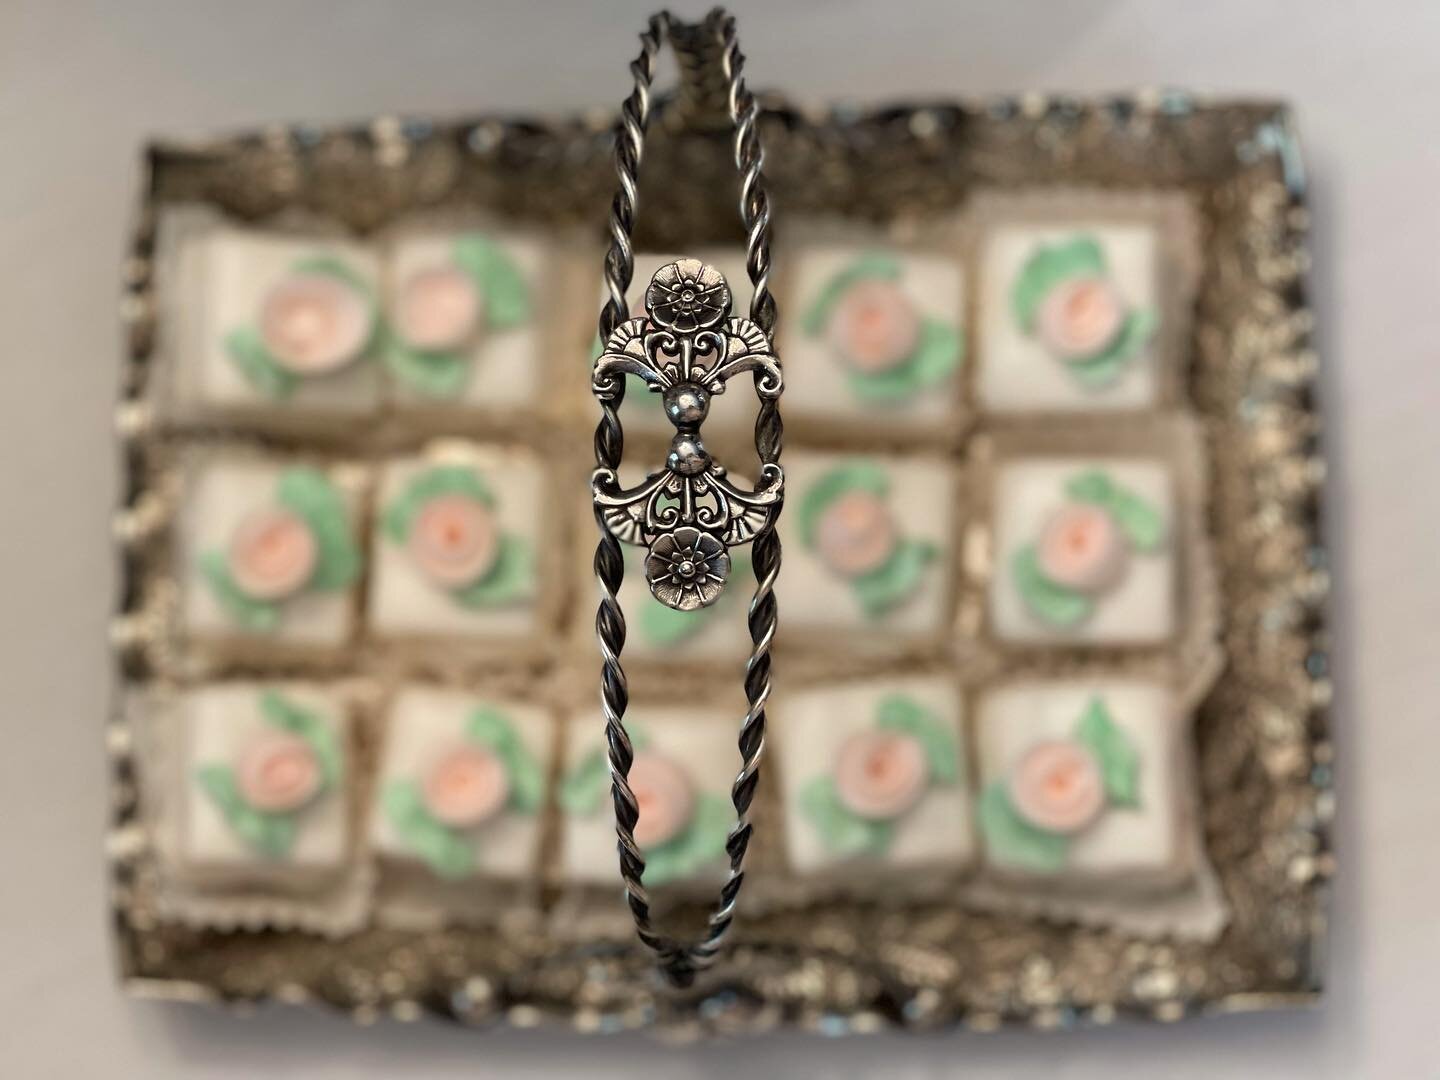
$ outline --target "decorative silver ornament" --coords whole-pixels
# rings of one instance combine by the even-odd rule
[[[722,592],[730,565],[728,549],[749,542],[766,524],[784,485],[779,464],[763,464],[759,484],[751,491],[735,486],[706,450],[700,432],[712,397],[724,393],[729,379],[743,372],[753,373],[756,393],[763,400],[776,400],[783,389],[782,371],[765,332],[749,319],[731,317],[731,290],[719,271],[695,259],[683,259],[659,268],[645,293],[648,316],[630,319],[615,327],[594,367],[592,389],[601,402],[615,402],[626,374],[642,378],[648,390],[661,396],[665,414],[676,429],[663,469],[632,488],[620,488],[614,469],[599,467],[592,478],[593,494],[611,532],[621,541],[648,547],[647,578],[654,596],[669,607],[688,611],[713,603]]]

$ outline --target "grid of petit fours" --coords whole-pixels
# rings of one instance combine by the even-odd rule
[[[141,779],[166,917],[223,928],[292,927],[342,933],[377,921],[399,925],[500,918],[535,909],[550,837],[561,711],[547,685],[571,595],[569,515],[558,489],[584,442],[557,438],[556,356],[566,260],[557,237],[493,221],[417,220],[358,237],[307,222],[270,227],[229,222],[206,210],[181,208],[161,222],[157,280],[159,343],[139,396],[153,425],[144,467],[156,511],[141,537],[151,566],[141,604],[143,690],[137,727],[151,736]]]
[[[840,895],[921,896],[948,887],[961,902],[1033,897],[1035,914],[1084,918],[1083,895],[1116,896],[1120,921],[1139,927],[1141,909],[1167,910],[1161,931],[1217,930],[1216,922],[1167,913],[1175,897],[1192,904],[1200,891],[1188,717],[1217,652],[1218,611],[1204,523],[1205,448],[1182,400],[1197,236],[1183,196],[1046,191],[1020,195],[977,194],[956,220],[900,223],[884,231],[789,222],[778,235],[776,291],[784,317],[777,345],[786,367],[786,507],[780,523],[784,554],[768,803],[780,809],[783,881],[759,887],[767,903]],[[1134,858],[1106,861],[1118,845]]]
[[[156,596],[155,671],[191,692],[236,686],[259,734],[305,737],[277,720],[271,689],[281,679],[366,685],[349,735],[365,793],[347,860],[365,864],[373,885],[364,919],[407,926],[573,912],[591,896],[613,907],[619,880],[601,725],[595,710],[593,523],[584,489],[596,410],[588,392],[601,250],[517,229],[417,222],[369,239],[226,224],[204,214],[180,214],[170,228],[158,279],[163,343],[147,398],[162,430],[153,471],[169,512],[157,546],[170,581]],[[1161,752],[1153,732],[1184,709],[1161,681],[1132,693],[1141,661],[1185,660],[1209,628],[1185,635],[1193,551],[1166,543],[1203,536],[1198,440],[1169,432],[1185,418],[1161,335],[1186,336],[1157,314],[1181,309],[1164,274],[1159,219],[1111,234],[1091,216],[1008,225],[989,202],[983,212],[884,230],[795,226],[777,234],[778,351],[786,364],[787,491],[771,751],[755,807],[750,890],[760,905],[877,891],[905,897],[990,878],[1016,835],[1053,859],[1041,873],[1001,875],[1003,887],[1041,894],[1079,874],[1083,888],[1154,889],[1169,878],[1119,873],[1097,887],[1086,837],[1110,815],[1139,813],[1119,787],[1064,842],[1046,841],[1009,774],[1020,766],[984,735],[999,700],[1069,677],[1090,689],[1070,728],[1036,725],[1034,742],[1065,741],[1096,767]],[[751,553],[740,547],[721,602],[693,613],[666,609],[643,588],[643,551],[628,552],[624,604],[643,842],[659,895],[705,895],[723,872],[729,784],[737,770]],[[258,889],[308,895],[285,855],[263,850],[243,790],[231,790],[230,815],[196,781],[199,758],[163,781],[189,790],[251,856]],[[715,402],[705,437],[738,483],[753,471],[754,396],[743,379]],[[670,430],[653,397],[637,389],[623,405],[630,480],[662,461]],[[1089,409],[1039,397],[1032,408],[986,366],[1037,364],[1042,355]],[[1185,799],[1186,765],[1137,764],[1136,792]],[[738,247],[703,251],[727,275],[741,315],[751,294]],[[1061,314],[1066,296],[1107,357],[1083,357]],[[631,311],[667,252],[637,253]],[[1043,535],[1073,508],[1071,533],[1046,548]],[[229,766],[239,778],[250,750],[235,746]],[[301,836],[310,803],[285,813]]]

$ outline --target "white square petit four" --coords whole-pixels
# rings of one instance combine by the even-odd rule
[[[999,412],[1145,409],[1159,404],[1163,377],[1158,341],[1161,303],[1157,228],[1152,224],[1077,220],[1072,224],[998,223],[984,237],[980,259],[977,396],[982,409]]]
[[[1176,632],[1177,552],[1175,499],[1169,467],[1161,461],[1126,458],[1036,458],[1014,460],[997,466],[993,497],[995,559],[989,589],[992,627],[998,638],[1010,643],[1158,644]]]
[[[186,694],[180,706],[180,786],[177,859],[181,873],[217,884],[275,879],[296,884],[319,881],[340,871],[350,858],[353,841],[351,798],[353,774],[349,751],[349,716],[337,698],[317,688],[297,685],[268,686],[216,685]]]
[[[178,239],[168,247],[171,263],[161,275],[161,346],[168,365],[169,412],[182,421],[230,414],[263,425],[294,423],[296,417],[333,421],[374,415],[381,403],[383,376],[376,359],[382,336],[379,312],[380,261],[373,249],[353,241],[242,229],[206,222],[173,225]]]
[[[785,550],[785,569],[778,584],[783,641],[800,645],[819,636],[847,633],[851,639],[893,643],[942,633],[948,623],[954,542],[956,477],[952,465],[933,457],[853,456],[796,452],[785,457],[787,507],[778,524]]]
[[[555,732],[554,720],[546,710],[519,702],[483,700],[462,692],[413,686],[401,689],[389,710],[371,820],[373,849],[388,862],[422,868],[440,879],[455,881],[476,877],[523,883],[536,877]]]
[[[524,235],[475,229],[448,233],[416,233],[399,236],[388,249],[385,308],[387,337],[381,353],[399,406],[446,406],[502,412],[533,404],[546,380],[542,305],[549,259],[541,241]]]
[[[1194,869],[1193,786],[1187,720],[1171,691],[1161,685],[1127,678],[1095,678],[1083,680],[1027,683],[1002,687],[985,694],[978,705],[977,730],[980,782],[976,808],[986,866],[1001,875],[1065,885],[1090,885],[1112,890],[1144,890],[1177,885],[1189,879]]]
[[[354,631],[358,585],[363,574],[363,556],[357,537],[362,474],[352,466],[321,467],[275,460],[215,457],[190,466],[178,521],[176,577],[181,583],[181,618],[184,635],[196,640],[243,639],[253,643],[338,649]]]
[[[919,677],[840,685],[790,694],[773,709],[789,866],[801,876],[866,866],[872,880],[890,869],[898,873],[961,867],[972,858],[971,810],[962,749],[962,702],[957,684],[945,678]]]
[[[964,356],[962,264],[955,257],[881,245],[832,244],[799,247],[790,253],[791,273],[786,285],[792,316],[785,321],[780,350],[785,366],[785,409],[788,417],[834,425],[953,431],[958,423],[960,369]]]
[[[647,888],[719,880],[728,865],[725,841],[735,821],[730,788],[742,765],[738,747],[738,715],[723,710],[693,709],[680,718],[670,708],[631,706],[624,719],[636,752],[629,781],[641,808],[635,836],[648,861],[644,879]],[[566,727],[564,768],[558,794],[563,821],[560,866],[565,882],[576,885],[621,888],[603,718],[598,713],[570,720]]]
[[[554,533],[547,530],[548,480],[544,466],[534,454],[516,448],[440,443],[428,455],[391,461],[383,470],[378,487],[369,607],[370,628],[379,636],[458,636],[521,644],[539,633],[541,601],[551,587],[541,568]]]

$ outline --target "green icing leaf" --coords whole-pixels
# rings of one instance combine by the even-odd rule
[[[882,498],[889,490],[889,481],[882,467],[868,460],[857,459],[838,466],[819,477],[802,496],[798,510],[802,542],[808,547],[813,547],[819,519],[834,500],[853,490],[867,491]]]
[[[293,393],[299,382],[298,377],[278,364],[267,350],[257,329],[247,326],[234,329],[225,335],[223,343],[226,355],[250,384],[262,394],[274,400],[285,400]]]
[[[1093,468],[1070,478],[1065,485],[1066,494],[1074,500],[1100,506],[1113,517],[1132,545],[1139,551],[1148,552],[1156,550],[1164,539],[1165,528],[1163,518],[1159,511],[1137,494],[1115,483],[1109,474]]]
[[[475,852],[470,842],[456,831],[435,820],[426,809],[420,785],[416,780],[405,779],[389,782],[381,793],[381,811],[407,847],[426,863],[437,876],[451,880],[464,878],[473,872],[475,865]]]
[[[241,795],[233,769],[223,765],[205,765],[196,770],[195,777],[200,787],[214,804],[229,826],[249,845],[268,857],[277,858],[285,857],[293,846],[297,830],[293,815],[264,812],[251,807]]]
[[[1055,286],[1068,279],[1084,276],[1102,276],[1106,271],[1106,264],[1099,244],[1093,236],[1080,235],[1059,244],[1040,246],[1029,256],[1012,286],[1011,295],[1012,313],[1022,331],[1028,334],[1033,331],[1039,307]]]
[[[210,587],[218,603],[230,616],[248,630],[261,633],[273,632],[279,624],[279,606],[271,602],[254,599],[240,589],[231,576],[226,556],[222,551],[212,550],[201,553],[198,563],[202,577]]]
[[[999,861],[1039,872],[1053,872],[1063,868],[1069,846],[1069,838],[1062,834],[1052,833],[1035,827],[1020,817],[1013,807],[1004,784],[998,781],[990,785],[982,794],[978,802],[978,821],[987,845]]]
[[[936,554],[935,546],[927,542],[907,539],[899,541],[887,562],[873,571],[852,579],[851,583],[865,616],[872,619],[881,617],[914,594],[921,584],[927,567]]]
[[[495,508],[496,500],[482,476],[472,467],[460,465],[434,466],[413,477],[398,496],[385,509],[383,515],[383,527],[387,536],[398,545],[407,542],[414,520],[427,502],[441,495],[461,495],[475,500],[491,508]]]
[[[361,568],[360,552],[352,534],[351,526],[343,497],[322,472],[311,467],[295,467],[282,472],[277,487],[277,501],[303,518],[317,541],[317,566],[306,588],[333,591],[348,587],[359,575]]]
[[[915,351],[904,363],[891,370],[873,373],[850,371],[847,376],[852,392],[862,400],[878,404],[893,404],[909,400],[922,390],[941,382],[952,374],[963,358],[963,339],[957,329],[941,321],[927,318],[922,323],[920,338]]]
[[[567,813],[578,816],[588,816],[599,808],[610,781],[607,754],[605,748],[597,748],[588,754],[563,778],[558,790],[558,803]]]
[[[542,768],[517,734],[508,719],[497,710],[483,705],[472,713],[467,721],[466,734],[469,739],[490,749],[504,765],[510,786],[508,808],[520,813],[533,814],[537,812],[543,801],[545,781]]]
[[[1095,355],[1067,362],[1067,367],[1074,376],[1088,387],[1101,387],[1113,381],[1146,343],[1155,331],[1158,320],[1152,309],[1139,309],[1129,313],[1119,332],[1107,347]]]
[[[493,329],[506,329],[521,324],[529,318],[530,310],[528,290],[522,273],[510,255],[501,247],[482,234],[472,233],[459,237],[454,243],[453,258],[457,266],[473,278],[484,297],[486,322]]]
[[[875,821],[859,817],[846,808],[840,800],[832,776],[822,775],[814,778],[803,786],[799,794],[800,811],[816,829],[824,846],[833,853],[844,856],[875,855],[883,854],[891,842],[893,829],[889,821]]]
[[[435,399],[453,399],[462,393],[471,375],[471,363],[469,357],[453,351],[429,351],[418,349],[405,343],[397,334],[386,332],[381,350],[382,362],[395,378],[424,396]]]
[[[868,279],[898,280],[902,274],[902,268],[898,260],[889,255],[878,252],[869,252],[861,255],[852,263],[832,276],[821,289],[804,314],[802,324],[805,335],[813,337],[818,336],[824,332],[836,304],[851,287],[860,281]]]
[[[1127,807],[1138,807],[1138,794],[1139,754],[1127,734],[1115,724],[1103,700],[1097,696],[1090,700],[1077,728],[1076,738],[1094,754],[1100,766],[1107,798],[1112,805]]]
[[[1045,622],[1064,628],[1073,626],[1087,618],[1093,610],[1093,602],[1086,596],[1053,583],[1044,576],[1039,567],[1036,551],[1033,545],[1027,545],[1016,552],[1012,561],[1012,570],[1018,592],[1029,609]]]
[[[532,548],[525,540],[509,534],[501,536],[499,550],[494,565],[483,579],[459,589],[453,590],[451,594],[458,603],[466,607],[490,607],[526,598],[533,593],[535,582],[535,566]]]
[[[959,753],[957,737],[951,727],[930,711],[911,698],[901,694],[891,694],[882,699],[877,706],[876,725],[880,729],[904,733],[917,739],[925,751],[933,783],[947,785],[955,783],[959,777]]]
[[[726,842],[734,820],[733,808],[727,799],[707,792],[698,798],[691,821],[679,835],[645,852],[645,884],[657,886],[691,876],[708,864],[726,855]]]
[[[319,715],[296,704],[275,691],[267,690],[260,695],[259,704],[262,715],[273,726],[300,736],[309,744],[320,765],[323,785],[329,787],[339,784],[343,771],[344,754],[337,734]]]

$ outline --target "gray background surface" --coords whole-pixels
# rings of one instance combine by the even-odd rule
[[[1440,932],[1435,827],[1440,815],[1437,659],[1440,655],[1440,507],[1434,469],[1440,449],[1440,311],[1435,254],[1440,236],[1440,4],[1311,2],[1107,3],[739,4],[753,79],[808,100],[970,95],[1034,87],[1091,93],[1166,83],[1211,93],[1281,95],[1295,101],[1309,153],[1316,213],[1314,286],[1327,384],[1336,598],[1341,863],[1329,999],[1320,1011],[1074,1034],[860,1039],[837,1043],[793,1036],[680,1050],[629,1037],[597,1043],[549,1032],[481,1035],[428,1024],[357,1029],[334,1017],[270,1010],[248,1020],[123,1000],[112,983],[100,841],[107,803],[99,729],[109,691],[105,631],[115,577],[106,528],[116,480],[109,419],[115,387],[117,266],[134,202],[138,145],[151,134],[196,134],[292,118],[335,120],[392,111],[545,110],[618,102],[647,1],[596,3],[78,3],[0,0],[0,663],[5,739],[0,744],[0,1074],[7,1077],[206,1076],[670,1075],[1172,1077],[1415,1077],[1440,1075],[1433,1053]]]

